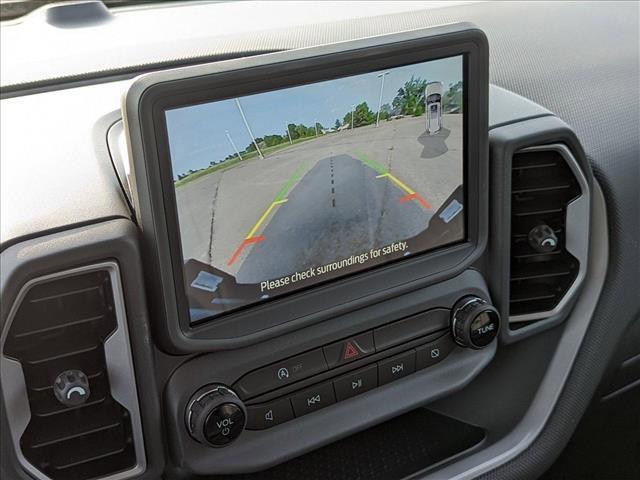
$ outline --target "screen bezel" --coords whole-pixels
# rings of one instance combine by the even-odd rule
[[[468,170],[465,117],[463,111],[463,137],[462,141],[463,167],[461,182],[463,189],[463,237],[448,242],[429,249],[414,252],[411,257],[397,258],[366,266],[356,271],[321,280],[311,285],[302,286],[296,289],[275,295],[267,299],[258,300],[237,307],[216,315],[190,322],[191,327],[210,321],[217,321],[227,315],[254,307],[260,304],[277,300],[289,295],[294,295],[305,290],[309,290],[346,277],[356,275],[381,268],[392,263],[404,261],[458,244],[465,242],[467,238],[467,178]],[[175,172],[172,166],[169,144],[170,140],[167,128],[166,112],[177,107],[173,106],[165,107],[163,100],[156,106],[163,112],[154,111],[154,122],[164,121],[163,125],[156,123],[155,128],[162,131],[162,135],[158,137],[157,142],[160,153],[160,166],[164,193],[173,197],[170,201],[177,206],[175,182]],[[186,104],[179,103],[178,108],[188,108],[194,106],[213,103],[234,98],[226,96],[212,100],[207,96],[195,96],[194,103]],[[440,59],[456,58],[461,58],[461,78],[463,82],[463,105],[466,105],[466,83],[467,78],[466,63],[466,56],[462,54],[455,56],[445,57]],[[298,83],[293,83],[288,87],[272,88],[255,92],[251,95],[282,90],[302,85],[312,85],[322,81],[314,80],[312,82]],[[167,218],[170,232],[180,232],[179,215]],[[178,234],[177,239],[169,239],[175,243],[175,253],[180,249],[180,259],[186,260],[182,252],[182,240]],[[430,62],[437,62],[440,58],[417,63],[426,64]],[[331,79],[349,78],[353,75],[335,77]],[[228,91],[222,87],[220,95],[225,95]],[[399,237],[396,241],[405,240]],[[392,72],[394,67],[387,69]],[[360,252],[350,252],[356,255]],[[368,72],[361,72],[355,76]],[[173,189],[173,194],[168,190]],[[180,280],[184,282],[183,276]]]
[[[488,68],[486,39],[480,30],[453,25],[313,48],[222,62],[147,75],[135,81],[126,98],[125,112],[135,178],[134,201],[144,240],[150,248],[145,258],[153,303],[158,303],[165,321],[161,332],[161,343],[173,350],[190,351],[246,345],[386,298],[448,278],[460,272],[478,256],[486,243],[487,185],[488,153],[487,138]],[[220,315],[196,325],[191,325],[183,279],[183,263],[174,186],[165,119],[167,109],[236,97],[449,57],[463,55],[464,106],[464,142],[465,240],[318,284]]]

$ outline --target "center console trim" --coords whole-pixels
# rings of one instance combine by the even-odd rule
[[[554,409],[571,371],[572,367],[590,324],[604,285],[608,264],[609,249],[606,207],[602,190],[598,183],[594,181],[592,190],[593,198],[591,213],[591,235],[589,247],[589,257],[583,290],[566,322],[559,345],[541,384],[527,412],[517,426],[503,438],[483,449],[439,469],[428,472],[419,472],[409,477],[412,480],[437,480],[443,478],[454,480],[471,480],[489,472],[514,459],[532,445],[543,431]]]

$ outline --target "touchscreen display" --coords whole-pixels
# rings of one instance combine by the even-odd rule
[[[185,285],[192,323],[354,273],[413,256],[465,239],[463,55],[288,88],[172,109],[165,112],[183,258]]]

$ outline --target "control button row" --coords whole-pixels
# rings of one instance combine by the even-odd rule
[[[328,370],[328,367],[322,349],[316,349],[297,356],[291,357],[281,362],[264,367],[249,373],[233,386],[238,393],[242,399],[290,384]]]
[[[356,360],[375,353],[373,332],[367,332],[351,338],[334,343],[324,347],[323,349],[329,368],[333,368]]]
[[[413,339],[433,333],[439,330],[447,329],[449,325],[449,319],[450,313],[448,309],[435,309],[417,314],[378,328],[373,331],[375,347],[378,351],[400,344],[405,343]]]
[[[447,329],[449,322],[449,311],[445,309],[433,309],[392,323],[287,359],[251,372],[240,379],[233,387],[243,400],[290,384],[368,356],[374,353],[441,330]]]
[[[247,406],[248,418],[246,428],[250,430],[259,430],[269,428],[294,418],[291,402],[289,398],[282,398],[265,404],[251,406]]]
[[[262,430],[315,411],[340,401],[347,399],[409,375],[416,371],[432,366],[446,357],[456,346],[450,336],[446,335],[430,343],[356,370],[292,394],[290,397],[284,397],[264,404],[247,406],[248,417],[247,424],[247,430]]]
[[[373,364],[368,366],[346,374],[336,378],[333,382],[337,399],[339,401],[347,399],[373,389],[378,386],[378,374],[377,365]]]
[[[446,357],[453,349],[455,344],[450,337],[446,335],[430,343],[412,350],[384,360],[378,363],[378,367],[379,385],[383,385],[404,377],[422,369],[427,368],[437,363]]]

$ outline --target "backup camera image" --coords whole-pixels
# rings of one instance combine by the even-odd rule
[[[166,119],[184,264],[185,285],[192,323],[303,288],[461,241],[465,238],[463,172],[463,56],[458,56],[247,96],[166,110]]]

